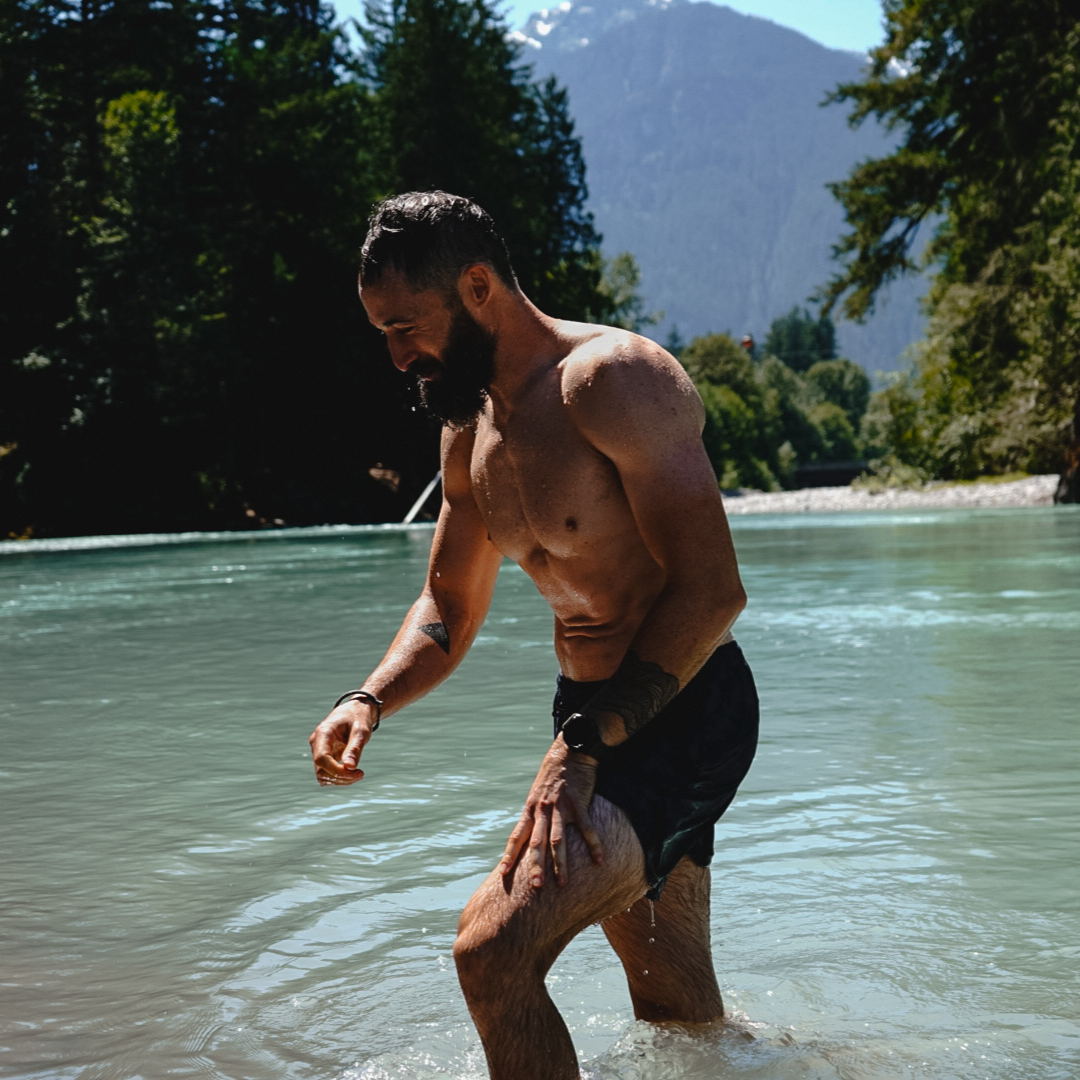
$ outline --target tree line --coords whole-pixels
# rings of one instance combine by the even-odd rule
[[[563,88],[533,80],[502,20],[483,0],[394,0],[372,5],[356,47],[319,0],[7,0],[0,10],[0,372],[0,537],[398,520],[437,468],[437,430],[418,410],[411,383],[392,368],[355,295],[357,255],[372,203],[390,192],[438,187],[476,197],[503,226],[524,288],[547,312],[566,317],[632,322],[641,302],[624,283],[637,269],[624,259],[608,276],[586,200],[584,164]]]
[[[437,437],[354,296],[356,255],[373,201],[397,190],[438,187],[475,196],[504,227],[525,290],[549,313],[642,328],[655,322],[638,294],[639,272],[628,254],[605,264],[586,200],[585,168],[563,87],[534,80],[499,15],[483,0],[385,0],[372,4],[355,47],[319,0],[4,0],[0,16],[0,537],[398,520],[436,469]],[[835,249],[842,268],[821,293],[823,316],[796,310],[774,323],[760,356],[721,334],[671,344],[695,379],[707,409],[706,443],[723,487],[788,487],[798,466],[872,456],[884,474],[955,479],[1017,470],[1062,472],[1059,499],[1080,499],[1080,12],[1063,0],[885,0],[885,43],[872,52],[865,78],[836,90],[856,125],[872,115],[900,135],[893,153],[861,164],[834,188],[850,227]],[[929,331],[911,369],[875,396],[859,366],[837,357],[829,311],[864,319],[887,281],[929,267]]]
[[[761,350],[749,340],[738,344],[729,333],[712,333],[697,337],[684,346],[674,333],[667,344],[693,379],[705,408],[704,445],[723,489],[747,488],[768,491],[794,487],[799,466],[854,463],[883,451],[863,430],[871,393],[870,381],[861,365],[837,355],[835,328],[829,316],[816,318],[798,307],[773,322]]]

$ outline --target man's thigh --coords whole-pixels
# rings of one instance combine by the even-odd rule
[[[544,885],[538,888],[530,884],[528,867],[520,860],[512,873],[503,876],[496,868],[467,903],[459,925],[458,948],[492,950],[540,964],[545,972],[568,942],[585,927],[632,907],[647,891],[642,847],[626,815],[606,799],[596,796],[590,809],[591,817],[603,843],[603,864],[595,864],[578,830],[571,827],[567,837],[568,882],[561,886],[556,883],[549,858]]]
[[[637,1019],[655,1022],[705,1023],[723,1017],[723,1006],[713,967],[711,951],[710,905],[711,875],[708,867],[699,867],[685,856],[670,875],[661,898],[653,904],[643,899],[605,921],[601,926],[624,966]]]

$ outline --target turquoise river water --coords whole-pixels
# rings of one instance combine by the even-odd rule
[[[550,614],[523,573],[506,563],[490,616],[466,664],[443,688],[381,728],[364,759],[368,779],[350,790],[317,787],[305,739],[331,702],[376,662],[423,579],[430,529],[304,530],[262,535],[0,544],[0,1067],[7,1076],[113,1080],[201,1077],[234,1080],[420,1080],[483,1077],[483,1059],[457,987],[450,954],[458,911],[499,854],[548,739],[554,665]],[[733,527],[751,602],[736,631],[758,678],[763,707],[760,753],[737,801],[719,826],[714,875],[714,953],[731,1023],[706,1037],[633,1023],[621,970],[597,928],[582,934],[555,966],[549,982],[578,1046],[587,1080],[797,1080],[1074,1080],[1080,1076],[1080,753],[1080,512],[1064,509],[738,518]]]

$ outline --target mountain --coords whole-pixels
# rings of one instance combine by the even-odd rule
[[[843,106],[820,107],[825,95],[839,83],[856,79],[865,61],[860,54],[830,49],[775,23],[707,2],[628,0],[569,1],[536,13],[516,35],[539,77],[554,74],[568,89],[587,164],[591,206],[608,253],[630,250],[642,265],[642,290],[651,308],[665,309],[666,319],[654,332],[660,340],[674,323],[685,338],[712,330],[752,333],[761,342],[771,320],[802,303],[836,270],[829,253],[843,230],[842,210],[823,185],[846,176],[854,162],[889,151],[889,136],[870,122],[852,132]],[[872,371],[896,369],[902,349],[921,336],[923,321],[916,301],[926,282],[917,280],[895,284],[867,325],[838,324],[841,351]]]

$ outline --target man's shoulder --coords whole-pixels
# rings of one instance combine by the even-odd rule
[[[575,344],[561,364],[563,398],[571,407],[578,406],[594,409],[606,399],[641,399],[643,403],[656,400],[657,396],[683,402],[692,412],[700,408],[700,401],[686,371],[676,359],[658,344],[638,334],[616,327],[570,322],[563,324],[567,334],[576,338]]]
[[[565,336],[573,340],[574,344],[564,361],[564,369],[578,377],[584,377],[606,364],[626,365],[661,362],[674,364],[675,368],[682,370],[677,361],[658,344],[632,331],[606,325],[563,321],[560,326]]]

